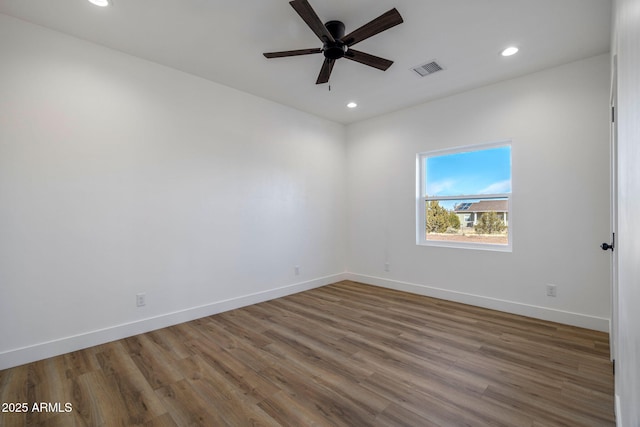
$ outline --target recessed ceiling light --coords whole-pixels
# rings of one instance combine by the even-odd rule
[[[105,7],[109,5],[109,0],[88,0],[93,4],[97,6],[104,7]]]
[[[357,107],[357,103],[353,102],[349,102],[347,105],[348,108],[352,109]]]
[[[508,47],[501,52],[501,55],[504,56],[511,56],[518,52],[519,49],[517,47],[511,46],[512,47]]]

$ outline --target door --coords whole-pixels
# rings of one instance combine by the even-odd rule
[[[615,363],[618,347],[617,337],[618,315],[618,256],[615,247],[615,242],[617,234],[617,217],[618,211],[617,207],[618,199],[617,156],[617,122],[616,118],[617,110],[617,56],[614,55],[612,59],[611,111],[610,142],[610,186],[611,184],[610,195],[611,241],[610,248],[606,248],[603,243],[603,249],[611,249],[611,311],[610,344],[611,358]]]

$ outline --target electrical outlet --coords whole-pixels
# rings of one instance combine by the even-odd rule
[[[140,293],[136,294],[136,305],[137,307],[141,307],[146,305],[146,294],[144,293]]]
[[[297,276],[301,275],[300,274],[300,268],[297,264],[294,268],[294,274]]]
[[[552,284],[548,284],[546,287],[546,295],[550,297],[556,297],[557,295],[557,289],[556,285]]]
[[[387,261],[384,265],[384,270],[385,272],[389,272],[390,270],[390,263],[388,262]]]

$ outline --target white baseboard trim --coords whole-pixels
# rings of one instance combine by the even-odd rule
[[[399,281],[353,273],[346,273],[347,280],[354,281],[401,291],[467,304],[525,316],[605,332],[609,332],[609,319],[564,311],[482,296],[443,289],[435,287]]]
[[[346,273],[340,273],[307,281],[241,296],[208,304],[105,328],[77,335],[62,338],[6,351],[0,353],[0,370],[9,368],[82,349],[170,326],[246,306],[297,293],[341,281],[346,279]]]

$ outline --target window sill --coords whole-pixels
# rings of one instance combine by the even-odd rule
[[[424,241],[416,243],[418,246],[433,247],[441,247],[459,249],[465,249],[502,252],[512,252],[512,244],[503,245],[505,244],[477,243],[452,242],[444,241]]]

